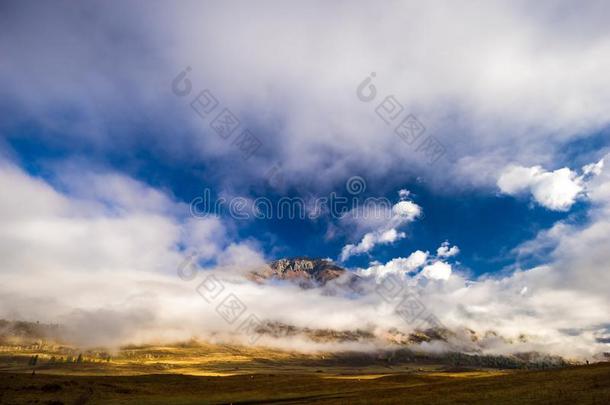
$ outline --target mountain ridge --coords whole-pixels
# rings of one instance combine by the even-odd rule
[[[268,267],[260,271],[255,271],[250,273],[250,278],[258,282],[263,282],[266,280],[279,280],[295,282],[303,288],[312,288],[324,286],[329,282],[350,273],[350,279],[360,278],[358,276],[339,266],[329,259],[319,258],[312,258],[304,256],[285,258],[278,259],[269,263]]]

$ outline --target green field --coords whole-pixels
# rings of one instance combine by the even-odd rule
[[[353,354],[348,356],[297,353],[226,345],[197,344],[177,346],[125,348],[110,358],[105,352],[84,352],[80,361],[76,362],[76,354],[63,347],[21,348],[9,352],[5,347],[0,355],[0,404],[40,403],[45,404],[127,404],[281,403],[321,403],[508,404],[610,404],[610,363],[542,370],[509,370],[458,367],[431,361],[417,361],[403,362],[380,357]],[[28,364],[34,355],[38,355],[37,365]]]

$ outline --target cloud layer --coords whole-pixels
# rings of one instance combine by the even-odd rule
[[[604,17],[609,11],[607,1],[594,1],[576,6],[568,2],[539,3],[496,1],[483,4],[428,3],[391,1],[382,6],[367,3],[317,2],[296,5],[273,1],[254,6],[248,2],[158,2],[132,2],[118,10],[103,1],[85,6],[68,2],[43,5],[26,2],[7,3],[2,16],[0,42],[5,57],[0,67],[0,87],[6,119],[4,132],[26,121],[44,128],[42,140],[58,146],[78,140],[83,149],[129,156],[144,145],[151,155],[167,163],[178,159],[195,164],[211,160],[217,161],[218,182],[241,188],[264,178],[275,163],[280,163],[286,184],[327,190],[357,172],[366,172],[371,180],[383,181],[389,173],[399,176],[425,176],[430,183],[451,188],[460,185],[493,185],[496,174],[517,156],[524,167],[553,162],[566,144],[607,127],[610,122],[609,80],[610,44]],[[196,114],[188,104],[204,89],[209,89],[222,107],[231,110],[243,125],[257,134],[263,146],[249,162],[242,161],[238,149],[211,130],[209,121]],[[393,125],[409,113],[414,114],[449,152],[442,160],[428,166],[426,156],[396,136]],[[380,101],[392,94],[404,107],[394,123],[386,124],[375,112]],[[188,96],[178,97],[171,90],[171,81],[188,66],[192,67],[188,78],[193,88]],[[374,71],[377,97],[367,104],[356,97],[356,87]],[[313,167],[318,175],[313,182],[310,175]]]
[[[36,178],[5,162],[0,169],[0,186],[14,191],[0,197],[0,242],[3,264],[0,274],[0,317],[63,323],[70,329],[72,341],[85,345],[117,345],[129,342],[172,341],[196,336],[208,339],[248,343],[248,339],[218,314],[215,303],[207,303],[197,291],[207,276],[214,275],[258,318],[302,327],[341,330],[366,329],[382,334],[394,327],[407,332],[418,326],[402,319],[396,311],[398,301],[391,303],[374,291],[389,276],[398,277],[442,323],[454,331],[470,329],[482,335],[492,330],[503,338],[485,347],[484,352],[495,353],[536,350],[571,357],[588,358],[607,349],[599,339],[608,333],[607,310],[610,304],[607,267],[609,239],[610,175],[606,168],[590,183],[590,196],[593,206],[589,223],[578,225],[563,224],[547,235],[544,245],[554,245],[548,264],[499,277],[485,276],[470,280],[455,261],[460,249],[444,241],[434,256],[420,250],[358,272],[367,282],[359,295],[328,294],[323,290],[303,290],[295,285],[258,285],[242,277],[253,266],[265,265],[254,244],[238,242],[217,218],[186,220],[172,213],[181,203],[141,183],[113,174],[92,175],[90,185],[98,179],[112,179],[112,190],[68,188],[69,192],[62,192],[45,181]],[[265,338],[257,343],[299,350],[339,350],[348,346],[321,346],[308,342]],[[193,277],[178,277],[177,270],[190,251],[199,253],[197,266],[206,269]],[[146,203],[137,199],[141,192],[146,196],[157,196]],[[538,238],[530,243],[529,250],[536,250]],[[368,343],[359,350],[373,349]]]

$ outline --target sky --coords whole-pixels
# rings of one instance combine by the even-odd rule
[[[189,298],[176,293],[176,266],[193,252],[198,265],[209,271],[254,266],[284,257],[303,256],[328,258],[355,273],[379,281],[390,274],[417,285],[427,298],[426,305],[447,325],[499,330],[518,336],[520,327],[534,329],[552,350],[576,338],[579,356],[601,351],[610,331],[609,255],[610,207],[610,31],[607,25],[610,7],[606,1],[478,2],[258,2],[71,2],[5,1],[0,6],[0,279],[0,317],[57,320],[79,325],[93,313],[134,325],[163,325],[170,335],[184,337],[191,329],[160,321],[180,318],[167,308],[142,315],[148,296],[166,295],[172,306]],[[318,326],[334,326],[343,315],[345,329],[377,318],[368,301],[320,304],[320,312],[332,304],[338,316]],[[107,335],[113,341],[130,335],[133,328],[116,326]],[[313,312],[285,317],[289,322],[318,322]],[[294,218],[280,208],[284,203],[297,205]],[[80,290],[70,300],[60,296],[63,289]],[[142,292],[119,294],[133,282]],[[116,307],[108,308],[108,296],[117,296]],[[275,292],[277,302],[294,291]],[[262,294],[256,289],[241,292],[243,296]],[[346,201],[330,208],[332,200]]]

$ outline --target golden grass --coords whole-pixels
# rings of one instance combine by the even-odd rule
[[[151,347],[129,348],[115,354],[110,362],[97,358],[94,351],[84,355],[86,362],[48,364],[48,358],[62,354],[61,350],[54,352],[21,351],[13,353],[4,351],[0,357],[0,404],[40,403],[69,404],[73,403],[108,404],[183,404],[259,402],[308,403],[407,403],[456,404],[460,403],[489,404],[605,404],[610,403],[610,363],[543,371],[515,371],[480,369],[451,369],[442,364],[420,363],[389,364],[386,360],[372,360],[366,363],[335,358],[329,354],[303,354],[266,349],[204,344],[185,347]],[[27,360],[36,353],[40,359],[34,376]]]
[[[288,403],[367,403],[384,404],[407,403],[453,404],[610,404],[610,363],[544,371],[522,371],[500,375],[458,378],[438,374],[398,373],[375,378],[363,378],[329,379],[317,374],[259,374],[218,377],[202,377],[178,375],[113,376],[64,376],[50,375],[4,374],[0,380],[0,404],[17,404],[33,402],[63,404],[79,403],[100,404],[189,404],[258,402],[263,403],[279,402]]]

